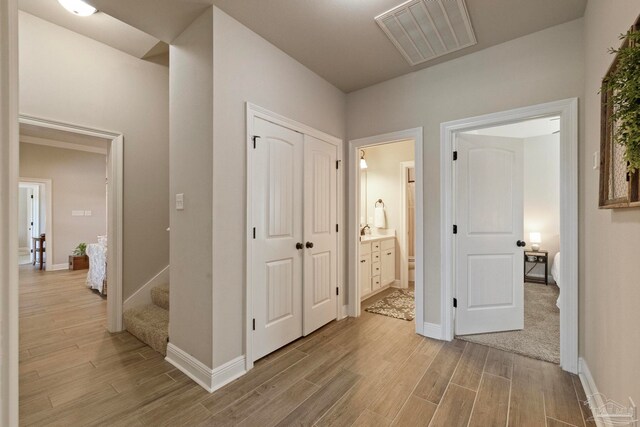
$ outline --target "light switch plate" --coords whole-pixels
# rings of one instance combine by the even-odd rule
[[[176,210],[184,210],[184,194],[182,193],[177,193],[176,196],[175,200]]]
[[[598,170],[600,166],[600,155],[599,151],[595,151],[593,155],[593,168],[594,170]]]
[[[84,211],[84,216],[92,216],[92,212],[91,210],[88,210]]]
[[[83,210],[72,210],[71,215],[74,216],[85,216],[85,211]]]

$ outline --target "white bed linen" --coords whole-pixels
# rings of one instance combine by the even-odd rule
[[[560,252],[559,252],[554,256],[553,263],[551,269],[551,274],[555,281],[558,287],[561,288],[560,265]],[[560,303],[561,291],[558,297],[556,304],[559,309],[560,307]]]
[[[98,290],[101,293],[103,293],[103,285],[106,274],[107,248],[106,241],[102,241],[99,243],[95,243],[87,245],[86,252],[89,258],[89,269],[86,283],[89,288]]]

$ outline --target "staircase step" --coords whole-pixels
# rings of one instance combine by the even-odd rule
[[[151,298],[153,303],[158,306],[164,309],[169,310],[169,285],[159,286],[152,288],[151,293]]]
[[[165,356],[168,340],[169,311],[155,305],[147,305],[141,307],[129,309],[124,312],[124,324],[127,331],[152,348]]]

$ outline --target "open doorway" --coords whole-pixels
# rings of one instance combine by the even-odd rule
[[[349,315],[358,317],[363,311],[415,322],[415,331],[422,334],[424,327],[423,312],[422,213],[422,128],[409,130],[351,141],[349,169],[350,184],[349,191],[351,203],[349,207],[349,260],[350,264]]]
[[[443,338],[451,340],[454,336],[509,331],[525,329],[525,274],[528,282],[549,282],[548,274],[555,260],[557,273],[552,279],[560,283],[562,298],[549,297],[546,306],[552,311],[554,299],[559,309],[559,362],[563,369],[576,374],[578,366],[577,297],[578,246],[577,167],[578,119],[576,98],[449,122],[442,124],[441,183],[442,264],[441,269],[441,317]],[[501,127],[512,133],[514,124],[531,121],[540,118],[556,137],[544,135],[560,147],[556,168],[548,155],[533,170],[524,168],[524,145],[517,142],[523,139],[498,135],[482,135],[488,129]],[[554,231],[542,231],[542,219],[556,208],[545,206],[525,220],[524,203],[525,174],[538,185],[552,174],[547,169],[558,170],[559,229],[556,243],[562,256],[562,262],[548,250],[546,254],[538,251],[554,245]],[[544,286],[530,289],[546,291],[553,288]]]
[[[30,178],[21,178],[20,187],[37,188],[39,217],[37,226],[28,231],[36,234],[32,239],[33,253],[30,258],[31,263],[22,266],[20,274],[33,274],[32,269],[36,269],[44,274],[59,270],[73,270],[78,272],[88,287],[107,299],[107,326],[110,331],[122,331],[122,229],[123,138],[121,134],[90,129],[73,125],[30,117],[20,116],[20,175]],[[45,268],[40,268],[41,260]]]
[[[18,198],[18,261],[19,265],[35,264],[36,260],[36,250],[35,243],[40,233],[46,231],[46,212],[44,200],[46,199],[45,183],[30,179],[22,179],[19,183]]]
[[[459,133],[457,149],[459,163],[455,166],[456,198],[455,216],[458,227],[456,270],[459,274],[456,284],[458,307],[455,329],[457,338],[558,364],[560,360],[560,281],[558,275],[560,258],[560,117],[551,116]],[[514,263],[507,263],[504,249],[497,252],[492,247],[509,234],[507,228],[524,230],[513,236],[525,245],[512,247]],[[508,183],[514,193],[507,196],[512,202],[511,206],[495,199],[500,186]],[[488,227],[490,221],[502,221],[510,226],[500,229],[500,224],[494,224],[499,233],[490,235]],[[498,160],[503,166],[488,174],[485,165]],[[521,166],[510,169],[504,157],[505,153],[514,159],[514,163]],[[501,208],[509,209],[514,215],[503,217],[499,215]],[[487,213],[479,206],[473,207],[474,202],[491,206]],[[484,269],[490,269],[486,274],[493,275],[492,280],[483,280]],[[512,273],[499,273],[501,267],[507,265]],[[482,316],[495,316],[498,320],[495,324]],[[495,178],[497,182],[483,184],[485,179]],[[511,315],[517,310],[513,325],[509,324]],[[489,297],[495,297],[495,304],[490,304]],[[509,173],[499,180],[497,174]]]

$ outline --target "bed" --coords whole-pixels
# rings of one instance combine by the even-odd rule
[[[92,243],[87,245],[86,252],[89,258],[89,269],[86,282],[89,288],[97,290],[101,295],[106,295],[106,274],[107,252],[107,241],[105,236],[98,236],[98,243]]]
[[[560,287],[561,290],[560,263],[560,252],[559,252],[554,256],[553,263],[551,269],[551,274],[559,289]],[[560,302],[561,292],[557,300],[556,304],[559,309],[560,307]]]

